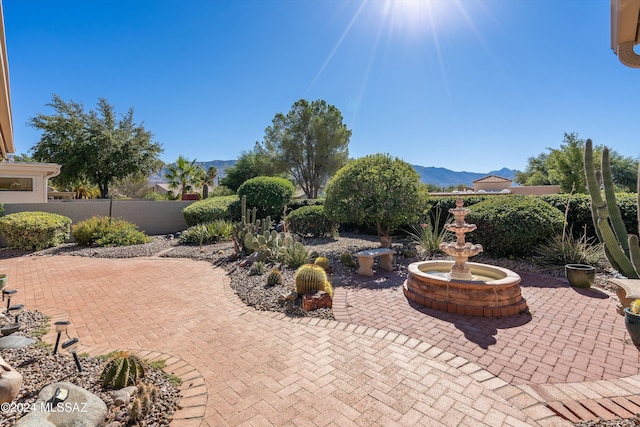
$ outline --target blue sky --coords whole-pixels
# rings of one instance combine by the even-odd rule
[[[25,154],[39,139],[40,134],[25,123],[38,113],[52,113],[47,106],[53,93],[93,109],[99,97],[105,97],[121,114],[134,107],[136,121],[142,123],[164,147],[163,160],[171,163],[180,155],[201,161],[234,159],[261,138],[277,112],[287,113],[297,99],[323,99],[339,108],[353,133],[349,147],[351,158],[379,152],[392,154],[416,165],[443,167],[459,171],[486,172],[504,167],[525,169],[528,158],[560,146],[565,132],[609,146],[621,154],[635,158],[640,155],[637,102],[640,98],[640,70],[624,67],[610,49],[610,6],[608,0],[197,0],[58,0],[2,0],[8,53],[16,151]]]

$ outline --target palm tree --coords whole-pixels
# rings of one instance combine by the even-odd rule
[[[182,156],[179,156],[176,162],[168,166],[168,170],[164,177],[168,182],[169,188],[173,190],[180,189],[182,196],[193,190],[194,186],[199,184],[202,180],[202,176],[204,173],[202,167],[196,164],[196,159],[190,161],[186,158]]]

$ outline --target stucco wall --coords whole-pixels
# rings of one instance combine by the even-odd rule
[[[194,201],[163,201],[141,200],[113,200],[111,216],[123,218],[135,224],[149,235],[160,235],[174,233],[185,230],[187,226],[181,211]],[[6,215],[18,212],[29,211],[38,211],[56,213],[71,218],[73,224],[96,215],[109,216],[110,200],[63,200],[59,201],[49,201],[49,203],[27,203],[5,204],[4,214]]]

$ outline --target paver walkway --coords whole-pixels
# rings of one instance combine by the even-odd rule
[[[171,426],[208,425],[212,426],[241,425],[254,426],[307,425],[316,426],[427,425],[568,425],[547,407],[548,403],[560,412],[575,402],[596,402],[596,412],[620,397],[639,394],[640,380],[637,376],[614,380],[601,380],[588,383],[545,385],[534,388],[531,384],[510,384],[480,366],[481,360],[469,361],[470,352],[444,350],[433,344],[387,328],[315,319],[290,319],[281,314],[256,311],[241,304],[230,289],[224,272],[200,261],[155,258],[114,260],[59,256],[24,257],[0,261],[0,269],[9,276],[9,287],[20,291],[15,302],[57,316],[67,312],[72,323],[70,334],[79,337],[85,349],[97,355],[111,349],[139,349],[155,358],[162,354],[174,355],[170,366],[178,366],[176,373],[186,375],[182,406]],[[357,314],[345,305],[336,309],[336,315]],[[346,292],[340,297],[353,303],[352,294]],[[337,289],[336,300],[338,305],[341,290]],[[398,327],[390,318],[388,326]],[[369,291],[381,296],[385,291]]]

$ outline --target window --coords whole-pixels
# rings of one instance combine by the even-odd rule
[[[0,191],[33,191],[33,178],[18,178],[4,177],[0,177]]]

